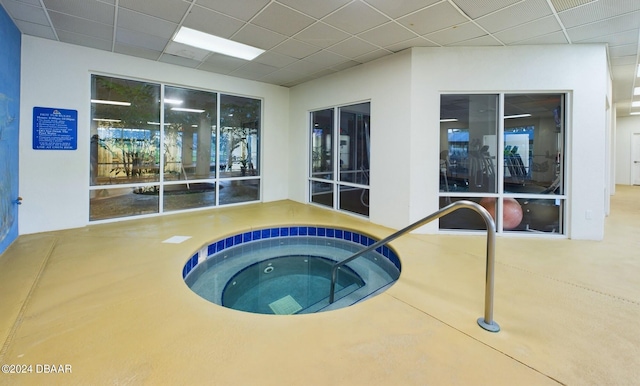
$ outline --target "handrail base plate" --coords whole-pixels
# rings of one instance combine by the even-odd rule
[[[485,321],[484,317],[480,317],[477,321],[478,325],[482,328],[488,331],[496,333],[500,331],[500,328],[498,324],[494,321],[490,324]]]

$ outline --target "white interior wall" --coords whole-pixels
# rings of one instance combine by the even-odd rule
[[[139,79],[259,98],[263,98],[262,151],[262,201],[286,200],[288,193],[287,184],[289,159],[287,155],[289,92],[287,88],[136,58],[23,35],[22,47],[20,147],[19,151],[20,173],[19,181],[20,193],[24,200],[19,212],[20,234],[25,234],[84,226],[88,224],[89,214],[89,168],[90,74],[94,72],[121,77]],[[73,151],[32,150],[32,119],[34,106],[78,110],[78,149]]]
[[[405,227],[408,220],[411,179],[410,172],[412,140],[410,130],[410,93],[411,71],[410,52],[406,51],[365,64],[291,88],[290,93],[290,141],[292,145],[289,150],[292,158],[289,180],[290,198],[300,202],[306,202],[308,193],[309,147],[309,111],[335,106],[356,103],[371,100],[371,133],[370,218],[372,222],[395,228]]]
[[[421,148],[428,154],[427,163],[413,166],[424,171],[412,173],[412,183],[421,186],[411,197],[412,204],[424,203],[426,207],[421,212],[437,211],[438,173],[439,93],[502,92],[528,92],[537,91],[569,93],[568,116],[568,181],[569,209],[568,218],[570,222],[569,237],[577,239],[599,239],[603,237],[605,209],[605,169],[609,164],[605,157],[606,116],[603,100],[608,94],[607,81],[608,74],[605,45],[580,45],[562,46],[549,46],[484,47],[472,48],[413,48],[413,72],[412,83],[416,88],[412,98],[412,110],[414,115],[419,115],[421,124],[412,128],[412,137],[417,130],[426,132]],[[412,213],[412,217],[418,217],[419,213]],[[425,196],[432,199],[424,200]]]
[[[615,144],[616,142],[615,161],[616,170],[615,173],[615,180],[617,184],[624,185],[631,185],[632,181],[631,177],[632,171],[632,154],[631,150],[633,134],[640,134],[640,116],[630,116],[626,117],[620,117],[616,119]]]

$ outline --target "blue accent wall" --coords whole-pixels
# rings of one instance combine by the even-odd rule
[[[0,65],[0,254],[4,252],[7,248],[18,236],[18,206],[15,202],[18,196],[18,151],[19,145],[18,141],[20,90],[21,42],[21,33],[1,5],[0,6]]]

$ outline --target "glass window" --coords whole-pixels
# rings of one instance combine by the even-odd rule
[[[310,202],[366,216],[369,214],[370,134],[370,103],[363,103],[316,111],[311,113],[310,133]],[[334,196],[336,189],[340,192],[334,202]]]
[[[91,131],[90,152],[91,156],[90,165],[91,185],[129,184],[134,183],[159,181],[159,171],[160,155],[159,151],[160,127],[160,86],[143,82],[106,77],[92,76],[91,114]]]
[[[96,75],[92,75],[91,109],[92,119],[90,147],[90,221],[129,216],[159,213],[256,201],[260,200],[260,140],[261,100],[171,86]]]
[[[164,181],[177,180],[185,180],[214,178],[216,173],[215,155],[216,149],[217,97],[215,93],[166,86],[164,98]]]
[[[441,207],[457,200],[464,199],[475,201],[484,206],[496,220],[498,231],[564,233],[563,212],[565,201],[563,179],[564,117],[564,94],[533,93],[529,94],[450,95],[441,95],[439,178]],[[442,218],[440,222],[440,229],[485,229],[482,219],[472,211],[460,210]]]

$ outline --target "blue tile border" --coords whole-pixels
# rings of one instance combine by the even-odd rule
[[[206,247],[207,255],[208,256],[218,253],[228,248],[253,241],[268,239],[273,238],[304,236],[341,239],[365,246],[371,245],[378,241],[367,236],[358,233],[354,231],[335,228],[307,226],[291,226],[287,227],[268,228],[250,231],[232,236],[213,242]],[[399,271],[401,268],[400,260],[394,250],[385,245],[377,248],[374,251],[390,260]],[[185,264],[182,271],[183,280],[198,264],[200,252],[193,254]]]

